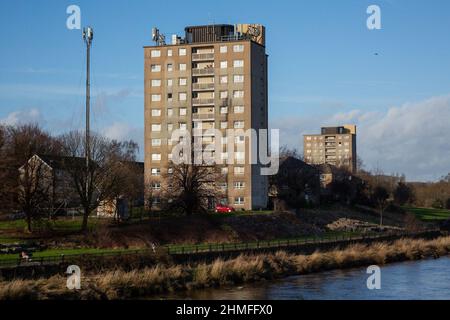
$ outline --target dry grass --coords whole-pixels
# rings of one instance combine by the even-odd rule
[[[203,263],[192,265],[176,265],[172,266],[158,265],[154,267],[127,272],[120,270],[111,271],[100,274],[88,275],[82,278],[82,290],[76,292],[65,289],[66,278],[58,275],[48,279],[40,279],[36,281],[24,280],[16,280],[8,282],[0,282],[0,300],[5,300],[70,298],[85,299],[109,299],[140,298],[154,294],[178,290],[186,290],[256,281],[263,279],[271,279],[289,275],[302,274],[340,268],[344,268],[376,264],[381,265],[396,261],[415,260],[432,257],[436,258],[450,253],[450,237],[443,237],[433,240],[420,240],[402,239],[390,244],[386,243],[375,243],[370,245],[356,244],[343,249],[337,249],[327,252],[316,252],[310,255],[300,255],[290,254],[281,251],[274,254],[243,256],[228,260],[218,259],[209,264]]]

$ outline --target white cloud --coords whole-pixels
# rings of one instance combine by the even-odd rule
[[[5,118],[1,119],[0,120],[0,124],[7,125],[16,125],[28,123],[40,123],[42,122],[42,118],[39,110],[35,108],[31,108],[31,109],[16,111],[9,113]]]
[[[414,103],[407,103],[399,107],[391,107],[385,112],[379,112],[355,110],[318,118],[306,117],[290,117],[286,119],[274,119],[271,124],[272,128],[281,128],[281,144],[285,144],[302,150],[302,135],[306,133],[318,133],[321,126],[332,126],[352,123],[358,125],[358,154],[364,161],[369,170],[378,166],[387,173],[406,173],[408,180],[434,180],[450,171],[450,95],[441,97],[434,97],[427,100]]]
[[[114,139],[119,141],[130,140],[130,139],[138,143],[139,147],[139,158],[143,160],[144,148],[144,128],[134,127],[127,123],[121,122],[115,122],[110,125],[104,128],[101,132],[103,135],[111,139]]]

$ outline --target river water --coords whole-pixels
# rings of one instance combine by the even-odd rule
[[[282,300],[297,300],[301,299],[310,300],[394,300],[426,300],[430,299],[443,300],[450,300],[450,256],[440,259],[398,263],[381,267],[381,290],[368,290],[367,285],[367,280],[370,275],[366,273],[367,268],[362,268],[342,270],[336,270],[327,272],[291,277],[280,280],[223,289],[215,289],[201,290],[164,297],[171,299],[208,299],[219,300],[223,299],[238,300],[243,299]]]

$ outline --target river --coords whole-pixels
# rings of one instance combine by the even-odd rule
[[[381,290],[369,290],[366,284],[369,276],[366,272],[367,268],[361,268],[331,271],[307,275],[295,276],[275,281],[270,281],[230,288],[201,290],[171,295],[159,298],[174,299],[207,299],[220,300],[224,299],[237,300],[243,299],[280,300],[392,300],[426,300],[430,299],[443,300],[450,300],[450,256],[441,259],[416,261],[391,264],[381,267]]]

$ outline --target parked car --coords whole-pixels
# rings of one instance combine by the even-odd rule
[[[234,208],[227,205],[226,205],[218,204],[220,205],[216,205],[215,213],[230,213],[235,211],[235,209]]]

